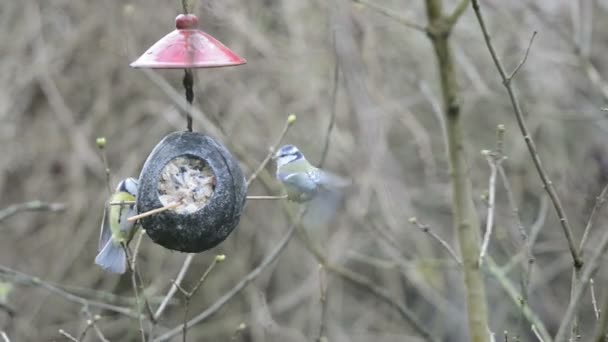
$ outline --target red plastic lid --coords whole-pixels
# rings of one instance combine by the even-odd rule
[[[176,19],[176,29],[158,41],[129,66],[136,68],[147,68],[170,69],[177,68],[181,69],[190,68],[206,68],[230,66],[245,64],[246,60],[239,56],[213,37],[200,30],[196,29],[198,22],[197,17],[191,14],[186,15],[180,14]]]

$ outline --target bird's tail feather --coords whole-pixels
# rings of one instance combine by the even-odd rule
[[[126,269],[126,255],[124,249],[119,245],[115,245],[110,238],[105,245],[96,257],[95,259],[95,263],[103,268],[104,270],[120,274],[125,273]]]

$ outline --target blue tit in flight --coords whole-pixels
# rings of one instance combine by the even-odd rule
[[[136,229],[136,222],[128,222],[128,218],[137,214],[135,202],[138,188],[138,181],[133,178],[128,178],[121,181],[118,185],[115,192],[111,195],[108,203],[106,204],[102,221],[101,230],[98,248],[99,252],[95,259],[95,263],[107,271],[121,274],[126,271],[126,267],[127,259],[124,248],[132,238]],[[121,205],[120,202],[128,202]]]
[[[350,185],[350,181],[320,169],[309,163],[299,149],[293,145],[284,145],[275,153],[274,158],[277,164],[276,178],[282,183],[286,190],[289,201],[290,200],[301,203],[310,201],[320,195],[333,194],[338,194],[340,189]]]

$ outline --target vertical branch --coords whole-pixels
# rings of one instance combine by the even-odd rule
[[[558,195],[542,164],[536,148],[535,143],[527,127],[521,107],[512,86],[512,79],[524,64],[529,53],[536,31],[533,35],[523,58],[519,64],[512,73],[508,75],[493,46],[479,5],[479,0],[472,0],[472,6],[479,23],[486,44],[492,58],[509,96],[514,110],[517,122],[535,166],[543,184],[556,210],[563,231],[566,238],[573,261],[575,269],[580,269],[583,264],[578,248],[575,244],[570,225]]]
[[[489,337],[487,330],[487,312],[485,294],[485,288],[479,267],[480,243],[478,218],[474,206],[470,181],[465,157],[463,128],[458,99],[458,87],[452,54],[449,44],[449,38],[451,30],[455,22],[442,14],[442,0],[426,0],[427,17],[429,22],[428,35],[433,45],[438,63],[443,98],[444,114],[446,121],[446,130],[452,189],[452,204],[455,227],[461,249],[466,291],[469,333],[472,342],[487,341]]]

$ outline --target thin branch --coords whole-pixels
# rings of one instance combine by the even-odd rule
[[[583,263],[573,237],[571,228],[560,200],[541,162],[534,140],[529,132],[518,100],[512,87],[511,80],[508,76],[494,48],[479,6],[479,0],[472,0],[472,6],[480,26],[487,47],[510,98],[516,117],[518,125],[523,136],[532,159],[546,191],[547,191],[556,211],[570,250],[575,268],[581,268]]]
[[[296,224],[292,223],[284,237],[256,268],[248,274],[230,290],[218,299],[217,301],[202,312],[188,321],[186,325],[191,327],[204,321],[221,309],[225,304],[242,291],[245,287],[259,276],[265,268],[274,262],[285,248],[295,232]],[[181,333],[184,326],[183,323],[153,340],[155,342],[166,341]],[[300,214],[298,221],[300,220],[302,215]]]
[[[584,248],[593,225],[596,219],[596,216],[602,208],[606,201],[606,196],[608,192],[608,184],[604,186],[604,187],[596,199],[595,204],[591,212],[588,220],[582,237],[580,243],[579,248],[581,252],[581,255],[584,254]]]
[[[596,325],[593,339],[590,341],[599,342],[605,342],[605,339],[608,332],[608,313],[608,299],[608,295],[604,294],[604,297],[601,310],[599,312],[599,319]]]
[[[320,321],[319,334],[316,340],[318,342],[323,342],[327,341],[326,330],[326,325],[328,305],[327,300],[327,273],[323,266],[324,265],[319,265],[318,273],[319,277],[319,299],[321,310]]]
[[[394,11],[381,6],[367,0],[352,0],[353,2],[364,6],[397,22],[406,27],[425,33],[427,32],[427,28],[422,25],[416,23],[400,15]]]
[[[493,277],[494,277],[517,307],[522,313],[525,319],[530,323],[532,327],[536,327],[538,333],[546,342],[551,341],[551,337],[543,322],[529,306],[527,302],[521,300],[522,296],[517,290],[515,285],[511,282],[504,272],[500,268],[491,257],[487,257],[486,268]]]
[[[131,310],[125,307],[113,305],[98,301],[90,300],[73,294],[40,279],[40,278],[31,276],[11,269],[7,267],[0,265],[0,277],[21,284],[38,287],[44,289],[69,301],[77,303],[83,306],[100,308],[122,314],[129,317],[137,318],[137,315]]]
[[[538,330],[538,329],[535,325],[532,325],[531,328],[534,334],[540,342],[542,342],[549,341],[544,339]]]
[[[454,10],[452,14],[447,17],[447,21],[448,25],[451,29],[462,15],[465,11],[467,7],[469,4],[470,0],[461,0],[460,2]]]
[[[450,255],[459,265],[463,265],[461,260],[451,246],[443,239],[432,230],[431,230],[429,226],[424,224],[420,223],[416,217],[411,217],[408,221],[415,226],[438,242]]]
[[[274,145],[271,146],[267,155],[266,156],[256,169],[247,180],[247,187],[256,179],[258,175],[265,167],[271,159],[276,149],[280,145],[288,131],[291,126],[295,123],[296,119],[296,114],[289,114],[285,122],[283,129],[281,133],[277,139]]]
[[[554,341],[557,342],[564,342],[568,333],[569,328],[568,328],[573,318],[576,314],[582,298],[589,284],[589,280],[593,277],[598,270],[602,255],[605,253],[608,248],[608,232],[603,235],[603,236],[598,246],[594,249],[591,257],[585,264],[580,273],[580,277],[578,283],[574,288],[569,305],[563,317]]]
[[[111,176],[111,169],[110,169],[106,151],[105,147],[107,142],[105,137],[98,137],[96,140],[96,144],[100,152],[102,158],[102,162],[104,167],[105,178],[106,182],[106,187],[108,191],[108,194],[112,195]]]
[[[594,313],[597,321],[598,319],[599,321],[600,313],[597,303],[596,294],[595,296],[594,281],[592,277],[589,282],[590,284],[590,291],[593,309],[594,309]]]
[[[23,203],[10,205],[0,210],[0,222],[18,213],[28,211],[44,211],[57,212],[65,210],[65,205],[62,203],[51,203],[43,202],[39,200],[32,201]]]
[[[191,264],[193,259],[196,254],[190,252],[185,259],[179,271],[175,280],[172,284],[167,294],[163,299],[161,303],[156,311],[154,315],[155,320],[158,320],[164,311],[167,306],[169,302],[173,297],[177,291],[178,287],[183,280]]]
[[[335,125],[335,121],[337,110],[337,95],[339,87],[339,72],[340,72],[338,59],[335,47],[334,49],[334,55],[335,63],[334,68],[333,83],[333,87],[331,95],[331,103],[332,101],[330,120],[326,132],[324,145],[321,156],[319,160],[318,167],[322,168],[326,160],[329,148],[331,135]],[[334,35],[334,40],[336,39]]]
[[[507,79],[512,80],[526,62],[534,40],[537,34],[537,31],[534,31],[531,37],[523,58],[521,59],[519,63],[509,76]]]
[[[196,293],[202,284],[206,279],[215,266],[220,262],[225,261],[225,255],[216,255],[216,256],[191,291],[185,291],[181,285],[175,281],[173,283],[178,290],[184,295],[185,299],[184,309],[184,313],[182,333],[182,338],[183,342],[187,341],[188,320],[187,322],[189,305],[191,299]]]
[[[59,328],[58,333],[61,335],[65,337],[70,341],[75,342],[80,342],[79,340],[64,330]]]
[[[490,240],[494,224],[495,195],[496,189],[497,165],[500,161],[497,160],[487,152],[486,156],[488,163],[490,167],[490,172],[488,192],[488,211],[486,223],[486,228],[484,237],[482,243],[479,256],[479,265],[481,266],[489,245]]]
[[[11,342],[8,336],[5,331],[0,331],[0,337],[2,337],[2,341],[5,342]]]
[[[97,322],[98,321],[102,318],[100,315],[92,315],[88,308],[84,307],[83,309],[88,319],[87,323],[88,325],[91,321],[91,325],[100,341],[105,342],[109,342],[102,332],[100,328],[98,327]]]
[[[128,267],[131,273],[131,278],[132,286],[136,300],[137,311],[138,313],[139,329],[141,336],[142,342],[146,342],[146,338],[144,326],[144,320],[143,315],[141,312],[141,301],[138,288],[136,272],[135,271],[135,258],[131,258],[130,252],[126,244],[121,244],[127,257],[127,261]]]

